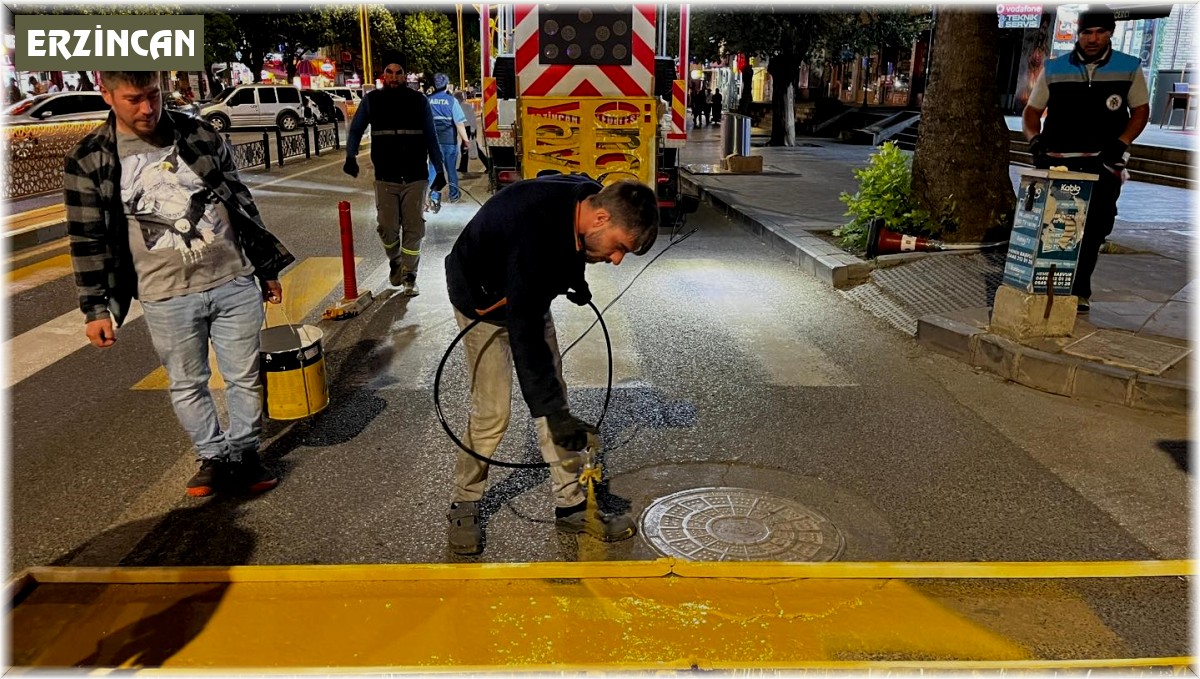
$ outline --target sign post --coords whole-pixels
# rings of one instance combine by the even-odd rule
[[[1015,339],[1069,336],[1074,326],[1077,300],[1071,293],[1093,185],[1099,176],[1092,174],[1031,169],[1021,171],[1014,222],[1004,269],[1003,283],[997,291],[992,312],[992,330]]]

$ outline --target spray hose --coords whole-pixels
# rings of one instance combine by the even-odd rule
[[[464,443],[452,430],[444,415],[440,401],[440,386],[444,367],[457,344],[485,318],[481,316],[470,323],[459,333],[449,345],[438,366],[435,377],[433,395],[435,408],[440,422],[444,430],[453,442],[462,450],[474,458],[490,465],[520,469],[548,468],[552,464],[548,462],[528,463],[516,463],[492,459],[479,454]],[[597,431],[602,424],[608,408],[612,392],[613,368],[611,339],[601,312],[592,302],[588,301],[588,306],[593,310],[604,335],[608,360],[606,392],[600,417],[596,424]],[[584,473],[580,479],[581,483],[587,481],[583,476],[594,474],[599,477],[599,468],[592,464],[593,448],[599,446],[590,444],[582,453],[584,460]],[[554,464],[573,466],[578,460],[569,458]],[[573,342],[562,354],[563,356],[574,346]]]
[[[517,469],[549,468],[553,463],[562,466],[573,466],[582,459],[582,469],[579,480],[590,489],[597,482],[601,481],[601,467],[594,459],[601,447],[598,435],[589,436],[589,442],[583,451],[578,452],[579,458],[569,458],[558,462],[518,463],[492,459],[479,454],[468,446],[454,433],[446,419],[440,401],[440,387],[444,368],[454,349],[463,338],[480,323],[485,321],[485,312],[461,330],[447,348],[436,370],[433,391],[434,407],[443,429],[452,441],[464,452],[485,464]],[[603,319],[602,311],[590,300],[586,303],[595,312],[596,320],[560,354],[564,356],[599,323],[605,338],[607,360],[607,380],[605,396],[600,416],[596,424],[596,430],[600,429],[607,412],[612,393],[613,369],[611,338]],[[675,234],[682,228],[687,219],[681,216],[674,226],[672,236],[667,247],[652,258],[606,306],[603,311],[607,311],[617,302],[650,265],[672,248],[697,232],[697,227],[676,239]],[[473,195],[463,189],[472,199],[478,201]]]

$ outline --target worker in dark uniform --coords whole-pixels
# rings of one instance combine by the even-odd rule
[[[517,182],[491,197],[468,223],[445,261],[449,294],[460,329],[482,316],[485,320],[464,337],[471,384],[471,407],[465,443],[480,455],[491,457],[509,425],[512,375],[514,363],[523,397],[536,421],[539,446],[549,468],[555,497],[556,527],[563,532],[586,533],[609,542],[633,536],[635,523],[627,514],[600,513],[600,522],[586,522],[586,499],[576,472],[569,471],[561,464],[586,446],[589,434],[598,435],[596,428],[570,414],[550,305],[554,298],[564,294],[576,304],[587,304],[591,297],[584,276],[585,263],[620,263],[626,254],[644,255],[655,242],[659,220],[658,203],[654,190],[631,179],[604,187],[587,177],[555,175]],[[488,465],[460,451],[456,465],[448,539],[453,553],[474,555],[483,549],[478,506],[486,486]]]
[[[1082,313],[1090,312],[1091,280],[1102,244],[1113,229],[1121,187],[1127,176],[1128,148],[1144,129],[1149,119],[1149,97],[1139,58],[1113,50],[1110,42],[1116,23],[1111,11],[1089,11],[1080,15],[1078,22],[1078,40],[1071,54],[1049,60],[1035,84],[1023,114],[1023,128],[1036,166],[1043,169],[1065,165],[1070,170],[1100,175],[1091,194],[1072,291],[1078,298],[1078,310]]]
[[[378,232],[391,265],[389,281],[400,288],[403,296],[419,295],[416,280],[425,225],[422,209],[428,182],[427,168],[430,161],[440,168],[443,162],[428,101],[423,95],[405,86],[406,74],[397,57],[384,56],[383,89],[370,91],[363,98],[348,132],[346,160],[343,171],[356,178],[359,170],[356,158],[361,137],[369,125],[371,130],[371,159],[374,166]],[[433,179],[433,190],[440,190],[446,183],[444,172],[439,171]]]

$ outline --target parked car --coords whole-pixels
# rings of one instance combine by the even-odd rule
[[[3,111],[2,123],[8,125],[55,122],[102,121],[107,118],[110,108],[99,92],[79,92],[70,91],[42,94],[13,104]]]
[[[344,111],[338,110],[337,103],[340,99],[329,94],[322,90],[301,89],[301,95],[305,100],[305,120],[311,119],[318,124],[327,124],[335,120],[344,121]]]
[[[164,109],[178,111],[196,117],[200,117],[200,106],[194,102],[190,102],[183,94],[177,91],[163,93],[163,103]]]
[[[323,91],[352,103],[357,106],[360,102],[362,97],[362,91],[347,87],[334,87],[332,88],[321,88]]]
[[[300,90],[290,85],[255,85],[240,85],[223,90],[207,105],[201,109],[201,116],[220,132],[235,127],[260,126],[276,126],[285,132],[299,128],[303,119],[301,94]]]

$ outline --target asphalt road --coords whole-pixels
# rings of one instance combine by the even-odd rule
[[[604,317],[612,334],[616,382],[603,427],[604,503],[638,513],[659,497],[688,488],[747,488],[794,500],[826,516],[846,541],[840,560],[1027,561],[1187,558],[1190,480],[1180,442],[1187,438],[1187,419],[1065,399],[1012,385],[925,350],[810,277],[712,210],[702,208],[672,242],[666,229],[650,255],[588,269],[595,300],[602,308],[623,293]],[[428,217],[417,298],[392,297],[374,221],[369,159],[357,181],[340,173],[341,155],[247,176],[266,220],[312,275],[294,281],[284,295],[329,291],[324,301],[296,311],[312,324],[340,293],[338,255],[337,201],[352,203],[360,286],[378,297],[363,315],[348,321],[322,323],[333,401],[326,411],[298,423],[267,422],[265,456],[281,474],[280,486],[259,498],[188,499],[182,487],[194,470],[189,443],[177,425],[164,389],[137,389],[159,366],[142,320],[126,325],[112,350],[79,347],[33,371],[23,355],[11,355],[12,368],[31,373],[10,388],[10,573],[32,565],[191,565],[440,562],[457,560],[444,547],[454,450],[434,416],[433,373],[456,329],[445,289],[442,260],[476,207],[471,196]],[[513,562],[658,557],[640,537],[610,546],[555,534],[548,476],[544,471],[494,469],[485,502],[486,550],[475,560]],[[1113,604],[1112,624],[1129,632],[1131,652],[1183,656],[1187,649],[1187,585],[1172,580],[1151,597],[1156,620]],[[72,280],[63,276],[9,289],[10,340],[68,315],[75,303]],[[604,397],[604,344],[597,328],[564,358],[574,411],[595,421]],[[511,429],[498,454],[508,460],[537,460],[527,413],[518,399]],[[453,425],[465,425],[465,371],[460,357],[453,358],[441,389]],[[589,326],[591,313],[561,300],[554,307],[564,348]],[[463,183],[475,199],[487,198],[480,179]],[[1108,602],[1109,590],[1086,596]]]

